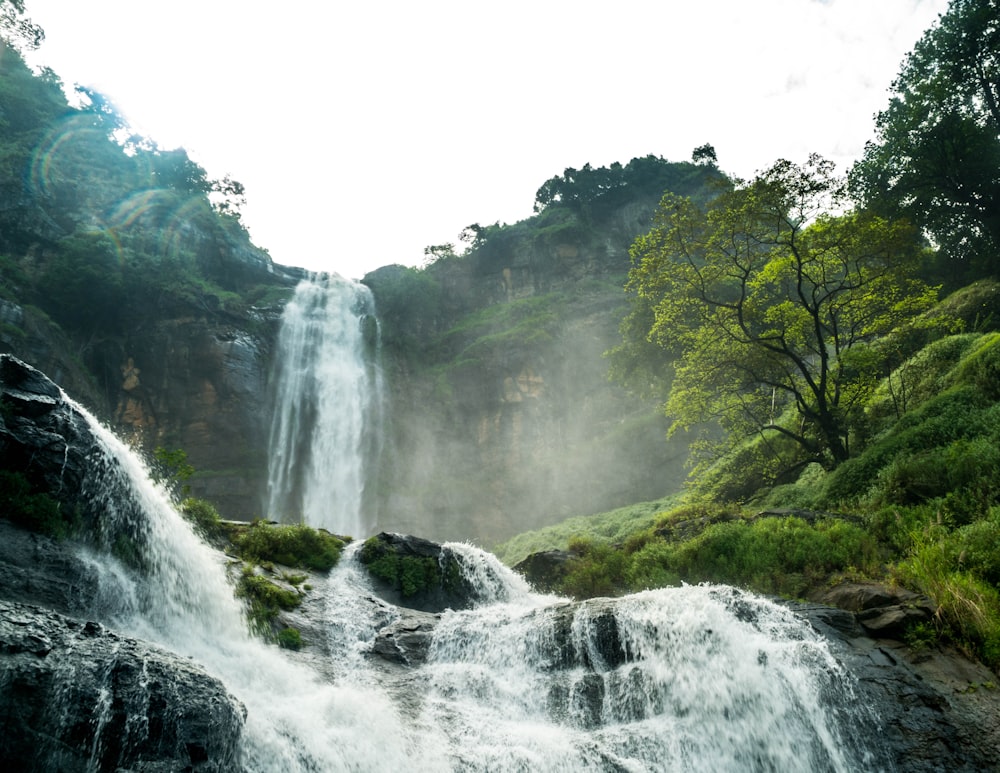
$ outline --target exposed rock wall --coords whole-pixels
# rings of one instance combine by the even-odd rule
[[[2,501],[0,528],[0,725],[0,768],[13,771],[223,771],[238,770],[238,751],[245,712],[220,683],[190,661],[87,621],[98,606],[96,567],[81,556],[79,544],[19,529],[7,520],[15,516],[12,501]],[[0,469],[24,476],[36,489],[58,502],[59,511],[70,516],[84,539],[112,542],[115,538],[98,524],[105,501],[87,496],[94,467],[103,456],[84,417],[63,399],[58,387],[36,370],[7,355],[0,355]]]
[[[216,681],[189,660],[120,635],[92,622],[83,623],[40,608],[0,600],[0,722],[5,730],[0,736],[0,762],[6,770],[75,772],[129,770],[179,770],[222,773],[238,769],[238,745],[246,710]]]
[[[609,380],[606,352],[620,342],[619,324],[627,308],[622,284],[628,265],[626,237],[609,244],[554,245],[542,260],[535,245],[519,245],[491,266],[478,268],[472,262],[447,265],[440,278],[463,292],[474,309],[500,309],[531,298],[542,301],[528,313],[551,317],[534,328],[517,329],[516,319],[509,328],[471,329],[462,316],[437,320],[439,336],[448,325],[470,328],[445,335],[420,352],[385,350],[385,364],[391,399],[379,524],[381,528],[425,534],[436,539],[471,540],[488,547],[521,532],[573,517],[660,497],[681,487],[686,476],[687,439],[666,440],[667,423],[652,401],[640,400]]]

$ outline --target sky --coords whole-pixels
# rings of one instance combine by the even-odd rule
[[[694,147],[711,142],[723,171],[746,179],[782,157],[799,162],[815,151],[847,169],[874,133],[874,115],[888,103],[888,89],[909,49],[947,7],[947,0],[520,0],[324,0],[171,0],[26,0],[27,14],[46,31],[46,40],[28,61],[50,67],[68,84],[86,85],[108,95],[133,126],[165,149],[181,146],[216,179],[228,174],[246,186],[245,222],[254,241],[280,263],[357,278],[384,264],[421,265],[425,247],[454,241],[467,224],[512,223],[530,216],[539,185],[568,167],[604,166],[651,154],[673,161],[689,160]]]

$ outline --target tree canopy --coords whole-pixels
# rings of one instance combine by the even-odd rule
[[[996,276],[1000,270],[1000,0],[952,0],[950,8],[914,47],[893,84],[890,105],[876,117],[877,139],[869,144],[851,176],[852,191],[867,205],[888,216],[906,216],[928,233],[952,264],[958,263],[964,277],[985,271]]]
[[[843,181],[834,176],[831,163],[813,155],[804,166],[780,160],[749,183],[732,187],[703,207],[688,199],[668,193],[661,202],[652,230],[635,241],[628,285],[650,325],[643,332],[648,341],[677,355],[676,370],[665,407],[676,428],[716,420],[736,443],[753,433],[789,438],[808,460],[834,466],[850,456],[850,416],[876,381],[878,363],[865,345],[934,302],[937,292],[913,277],[919,257],[918,235],[909,224],[854,210],[834,214],[843,203]]]

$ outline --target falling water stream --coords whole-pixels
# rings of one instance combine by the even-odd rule
[[[101,575],[102,602],[94,614],[111,626],[195,659],[248,709],[241,757],[246,770],[256,773],[399,770],[434,771],[842,771],[891,769],[864,728],[876,724],[823,638],[788,608],[725,586],[680,587],[581,603],[535,593],[491,555],[466,545],[449,544],[477,598],[472,609],[447,610],[435,619],[424,658],[408,666],[384,661],[371,653],[380,631],[412,614],[378,599],[352,545],[314,595],[314,626],[323,633],[297,656],[250,636],[221,554],[205,545],[175,510],[167,494],[152,483],[141,461],[109,431],[89,419],[107,457],[91,468],[88,488],[108,517],[107,532],[128,531],[144,546],[144,572],[138,573],[106,552],[88,554]],[[364,464],[358,460],[333,474],[327,463],[345,453],[334,446],[342,441],[364,455],[356,424],[346,428],[325,414],[335,406],[364,414],[364,358],[334,354],[331,339],[352,341],[371,298],[332,279],[300,285],[289,313],[302,318],[283,327],[282,351],[296,353],[280,370],[272,449],[277,455],[270,476],[272,503],[299,499],[303,512],[324,514],[317,524],[364,536],[360,504]],[[325,310],[346,292],[352,311],[326,332]],[[306,441],[287,438],[314,423]]]
[[[377,330],[372,295],[366,286],[334,275],[320,274],[301,281],[283,313],[273,379],[267,504],[266,511],[272,520],[304,523],[340,534],[363,535],[373,526],[364,515],[365,473],[380,435],[379,419],[382,403],[381,380],[376,360]]]

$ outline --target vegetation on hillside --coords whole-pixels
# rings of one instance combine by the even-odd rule
[[[610,353],[613,375],[627,387],[658,397],[675,426],[705,428],[707,441],[694,447],[694,471],[682,505],[659,512],[652,523],[631,523],[626,512],[606,514],[515,538],[499,548],[510,562],[523,557],[525,547],[569,551],[555,589],[576,596],[617,593],[683,582],[726,582],[800,598],[846,578],[901,585],[931,597],[938,616],[910,631],[912,641],[951,640],[997,669],[1000,663],[1000,322],[1000,220],[1000,94],[996,89],[1000,38],[998,4],[957,0],[908,56],[894,85],[890,106],[877,117],[876,136],[844,184],[816,157],[802,167],[782,160],[750,182],[735,182],[709,201],[666,195],[653,228],[633,245],[632,306],[622,326],[623,343]]]
[[[428,247],[425,267],[386,266],[365,277],[377,299],[385,345],[409,375],[418,371],[434,385],[424,396],[454,421],[483,385],[515,381],[530,356],[548,356],[564,319],[583,303],[609,310],[627,302],[620,344],[609,352],[610,371],[621,386],[659,401],[674,426],[704,431],[692,454],[694,473],[684,497],[638,505],[521,536],[500,547],[509,562],[546,547],[570,552],[560,590],[582,597],[683,582],[722,581],[796,597],[846,577],[904,585],[929,596],[940,610],[930,632],[1000,666],[1000,128],[1000,8],[995,0],[952,0],[948,11],[907,56],[863,157],[843,181],[817,156],[800,165],[782,159],[750,181],[732,180],[718,168],[712,146],[697,147],[689,163],[647,156],[601,168],[566,169],[537,189],[534,216],[516,224],[468,225],[454,243]],[[238,215],[244,188],[229,177],[214,181],[181,150],[164,149],[136,134],[102,94],[79,88],[72,106],[53,71],[30,72],[17,47],[38,45],[42,32],[25,17],[23,0],[0,0],[0,244],[0,298],[31,313],[4,315],[0,343],[14,349],[28,336],[28,317],[63,328],[85,361],[95,344],[136,324],[153,308],[213,315],[242,314],[287,292],[266,276],[267,255],[253,247]],[[231,535],[245,561],[330,569],[343,546],[338,538],[300,528],[255,524]],[[72,518],[20,478],[2,471],[0,491],[9,518],[57,537],[72,529]],[[301,596],[296,583],[275,584],[251,567],[238,582],[262,627]],[[454,495],[480,460],[457,457],[433,493]],[[211,504],[188,499],[183,509],[203,533],[218,536],[222,527]],[[415,583],[419,565],[400,570],[386,562],[385,575]]]
[[[32,73],[11,41],[11,20],[23,10],[21,2],[6,1],[0,9],[0,85],[0,269],[0,299],[38,310],[58,324],[94,373],[102,369],[88,358],[99,343],[140,325],[152,310],[213,316],[244,315],[250,306],[269,303],[286,293],[269,274],[267,253],[253,246],[239,218],[244,186],[228,177],[213,179],[181,149],[166,149],[135,133],[114,106],[100,93],[78,86],[72,106],[58,77],[50,70]],[[16,351],[29,333],[27,315],[5,319],[0,345]]]

